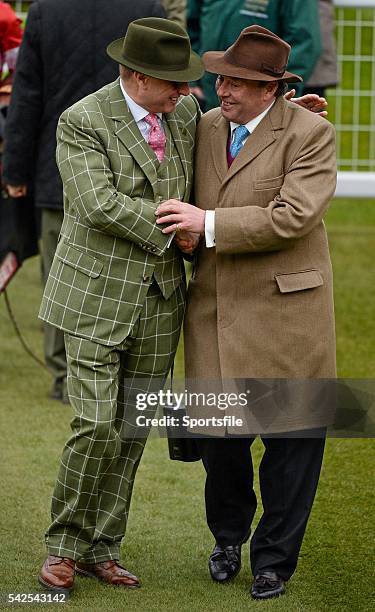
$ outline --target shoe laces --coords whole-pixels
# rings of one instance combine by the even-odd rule
[[[272,578],[272,577],[262,574],[258,576],[257,576],[256,580],[257,584],[261,587],[265,587],[267,586],[274,587],[277,583],[278,582],[277,578]]]
[[[234,563],[236,563],[238,560],[238,552],[233,549],[226,549],[225,552],[227,558],[229,562]]]

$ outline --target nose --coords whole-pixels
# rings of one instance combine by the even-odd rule
[[[226,96],[228,92],[226,91],[225,82],[224,80],[220,81],[218,80],[216,83],[216,91],[217,95],[221,98]]]

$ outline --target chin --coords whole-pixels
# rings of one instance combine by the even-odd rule
[[[221,108],[221,112],[223,117],[230,121],[236,122],[236,119],[231,111],[222,107]]]
[[[170,102],[166,107],[164,111],[166,113],[170,113],[176,110],[177,102]]]

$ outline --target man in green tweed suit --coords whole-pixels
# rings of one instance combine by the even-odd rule
[[[134,478],[148,434],[136,426],[135,394],[161,388],[174,359],[184,310],[185,282],[183,262],[178,248],[156,223],[155,211],[160,202],[172,199],[188,201],[192,182],[192,160],[199,107],[189,92],[187,81],[199,78],[203,71],[201,60],[192,52],[187,34],[179,25],[164,19],[146,18],[131,22],[125,37],[110,44],[106,52],[120,64],[120,79],[83,99],[64,112],[59,121],[57,159],[64,186],[64,219],[60,239],[43,298],[40,315],[43,320],[65,331],[68,366],[68,392],[73,409],[72,434],[65,447],[52,501],[52,523],[46,534],[48,556],[38,580],[46,588],[57,591],[71,591],[75,573],[101,579],[108,583],[133,588],[139,586],[139,580],[119,565],[120,543],[125,531]]]

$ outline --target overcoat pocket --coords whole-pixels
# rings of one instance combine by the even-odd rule
[[[281,293],[288,293],[303,290],[315,288],[323,285],[323,278],[319,270],[315,269],[312,269],[285,274],[276,274],[275,277],[276,282]]]
[[[278,176],[269,178],[268,179],[258,180],[254,181],[254,190],[258,190],[262,191],[268,189],[275,189],[279,188],[283,185],[284,179],[284,174]]]

